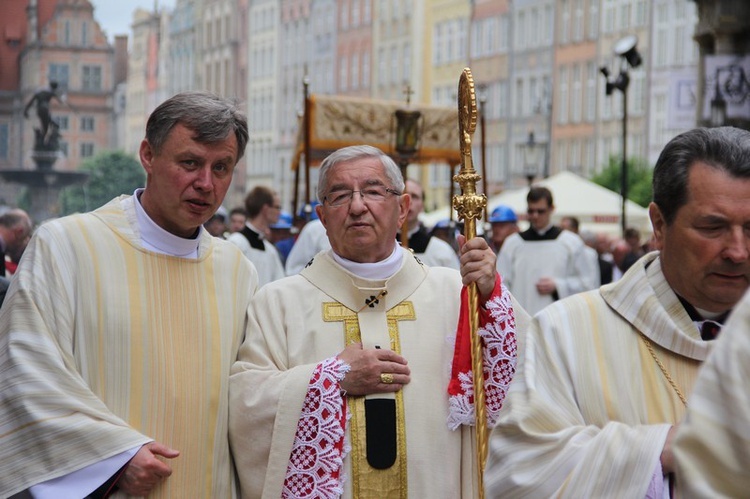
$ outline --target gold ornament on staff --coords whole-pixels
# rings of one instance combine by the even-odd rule
[[[453,197],[453,208],[457,211],[459,220],[464,219],[464,234],[467,240],[476,236],[476,220],[480,219],[487,202],[487,196],[476,194],[476,184],[481,178],[474,169],[471,150],[472,136],[476,129],[477,115],[475,88],[470,68],[465,68],[460,77],[458,87],[458,113],[461,160],[460,172],[454,176],[454,181],[460,186],[462,194]],[[476,433],[477,439],[477,458],[479,494],[480,499],[484,497],[483,477],[488,447],[488,431],[486,420],[485,393],[484,389],[482,343],[477,331],[479,325],[478,302],[478,292],[476,283],[472,283],[468,289],[469,322],[470,326]]]

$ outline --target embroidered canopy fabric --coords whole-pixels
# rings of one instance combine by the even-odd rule
[[[397,154],[393,147],[396,128],[395,111],[406,107],[402,102],[376,100],[352,97],[321,95],[310,96],[310,166],[317,166],[328,155],[341,147],[364,144],[375,146],[392,156]],[[418,154],[409,161],[413,163],[445,162],[454,166],[460,163],[458,120],[457,107],[439,107],[421,106],[417,108],[422,114],[421,131]],[[292,160],[292,169],[296,170],[300,163],[300,158],[304,151],[304,125],[300,123],[295,154]]]

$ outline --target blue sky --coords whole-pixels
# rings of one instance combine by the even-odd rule
[[[94,7],[94,16],[104,30],[105,30],[110,41],[113,41],[115,35],[120,34],[126,34],[130,35],[130,25],[132,21],[132,13],[138,8],[142,8],[148,10],[152,10],[156,2],[160,8],[165,7],[172,8],[177,0],[128,0],[124,1],[112,0],[90,0]]]

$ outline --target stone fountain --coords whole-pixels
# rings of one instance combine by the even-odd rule
[[[12,169],[0,170],[0,176],[7,182],[20,184],[25,186],[29,189],[31,206],[28,211],[33,220],[38,223],[53,217],[59,216],[59,196],[62,189],[68,186],[85,182],[89,176],[88,172],[59,171],[54,169],[54,164],[61,155],[59,125],[52,119],[49,109],[50,99],[60,100],[56,93],[57,84],[51,81],[49,89],[41,90],[34,95],[25,108],[24,115],[28,118],[28,110],[35,103],[41,127],[34,127],[35,139],[31,157],[35,165],[35,169]]]

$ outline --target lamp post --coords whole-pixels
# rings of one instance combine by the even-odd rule
[[[600,71],[605,78],[606,83],[605,92],[607,96],[611,95],[615,89],[622,93],[623,99],[622,136],[621,190],[622,203],[621,216],[621,229],[624,237],[627,226],[626,215],[626,206],[628,191],[627,158],[627,130],[628,114],[627,91],[630,79],[627,67],[636,68],[642,64],[642,58],[636,48],[638,38],[634,35],[629,35],[619,40],[614,47],[614,53],[622,59],[619,73],[616,79],[611,80],[609,70],[606,66],[601,67]]]
[[[485,85],[478,85],[478,96],[479,106],[478,110],[480,130],[480,142],[481,164],[481,174],[482,190],[486,196],[488,191],[487,180],[486,143],[486,122],[485,117],[487,97],[486,93],[487,89]],[[488,207],[486,203],[484,207],[485,232],[489,230],[488,213]]]
[[[538,172],[538,148],[535,139],[534,131],[530,130],[528,134],[527,140],[524,145],[524,165],[523,169],[524,175],[527,179],[529,189],[531,187],[534,179]]]

